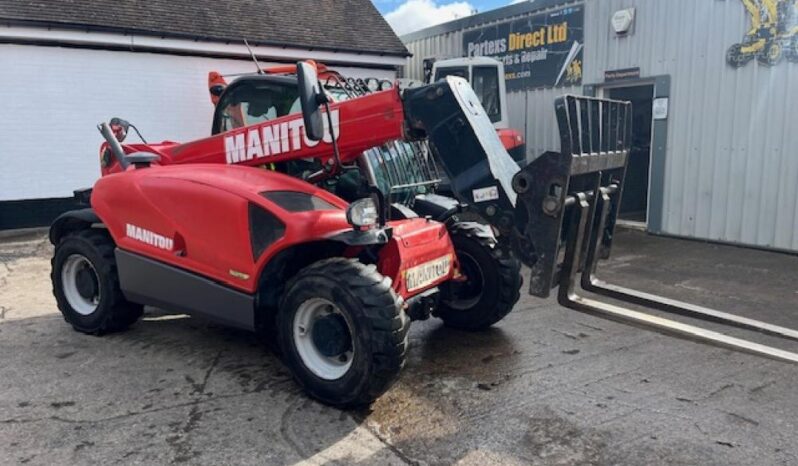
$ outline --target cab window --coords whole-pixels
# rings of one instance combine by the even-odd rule
[[[501,110],[499,86],[497,68],[490,66],[475,66],[472,71],[472,80],[471,85],[490,119],[494,123],[501,120]]]
[[[270,120],[301,111],[296,86],[290,86],[271,83],[260,83],[254,82],[241,85],[224,95],[217,107],[213,130],[214,134]]]
[[[435,73],[434,82],[444,78],[448,76],[455,76],[463,78],[469,81],[468,71],[467,67],[448,67],[444,68],[440,68],[436,69]]]

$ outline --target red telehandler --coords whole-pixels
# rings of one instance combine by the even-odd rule
[[[78,331],[97,334],[124,329],[141,316],[143,304],[204,315],[233,326],[258,331],[275,341],[285,363],[310,395],[329,404],[344,407],[368,404],[390,387],[405,362],[409,321],[436,315],[452,326],[481,329],[503,318],[519,298],[519,261],[530,267],[529,293],[543,297],[559,286],[558,300],[564,306],[797,363],[798,355],[576,295],[577,276],[586,290],[621,300],[798,339],[796,331],[606,284],[595,278],[596,262],[609,254],[629,150],[630,104],[575,96],[558,97],[555,109],[562,137],[560,153],[547,152],[521,170],[508,154],[468,82],[455,76],[419,88],[362,91],[362,84],[336,79],[320,82],[315,65],[303,61],[282,73],[258,74],[220,91],[212,137],[188,143],[119,144],[128,124],[100,125],[107,144],[101,150],[102,178],[86,193],[91,208],[65,213],[52,224],[49,238],[55,246],[52,276],[56,301],[66,320]],[[436,199],[433,188],[431,156],[445,169],[457,202]],[[271,106],[244,97],[258,87],[276,89]],[[350,203],[339,196],[352,173],[357,173]],[[408,206],[437,213],[420,216]],[[460,220],[470,215],[480,223]]]

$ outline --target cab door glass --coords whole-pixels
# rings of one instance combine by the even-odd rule
[[[214,133],[223,132],[277,118],[299,111],[298,92],[295,86],[282,86],[269,83],[260,84],[256,83],[241,86],[226,94],[219,104],[219,109],[214,127]]]
[[[474,90],[491,121],[494,123],[501,120],[501,113],[500,94],[497,67],[489,66],[475,66],[472,72],[473,74],[471,84]]]

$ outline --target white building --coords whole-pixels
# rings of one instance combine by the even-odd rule
[[[95,126],[117,115],[134,123],[149,141],[169,140],[184,141],[209,136],[213,109],[208,95],[207,75],[212,69],[228,75],[256,70],[242,39],[246,38],[262,65],[312,59],[330,65],[348,75],[394,78],[397,65],[403,65],[408,52],[369,0],[322,2],[304,0],[257,2],[258,8],[250,8],[254,2],[195,0],[51,0],[47,2],[21,2],[17,0],[0,0],[0,99],[2,103],[0,139],[0,229],[44,225],[73,204],[72,190],[92,185],[99,175],[99,147],[102,140]]]

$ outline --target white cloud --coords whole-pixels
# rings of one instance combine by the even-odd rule
[[[465,1],[459,1],[439,5],[437,1],[431,0],[408,0],[395,9],[385,15],[385,19],[398,35],[402,35],[473,14],[475,9],[471,4]]]

